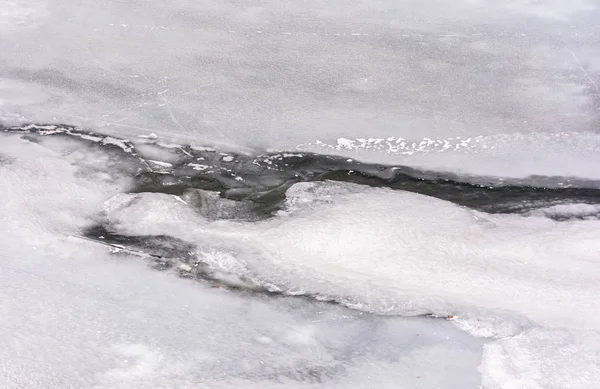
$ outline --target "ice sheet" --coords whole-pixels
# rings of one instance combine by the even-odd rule
[[[152,270],[137,257],[109,254],[105,247],[73,236],[92,223],[104,200],[125,190],[128,181],[109,165],[92,149],[82,151],[67,141],[63,150],[0,135],[0,307],[0,387],[8,389],[85,388],[335,388],[357,387],[374,388],[397,388],[400,381],[404,387],[451,388],[477,387],[481,379],[477,366],[481,358],[483,342],[459,331],[443,320],[375,317],[333,305],[292,298],[273,298],[245,293],[236,293]]]
[[[153,387],[266,388],[275,387],[472,388],[480,384],[479,362],[483,388],[595,388],[600,381],[598,300],[599,223],[593,206],[563,204],[525,217],[488,216],[422,196],[342,185],[298,185],[290,192],[288,213],[256,224],[204,220],[171,195],[140,195],[136,203],[121,195],[128,183],[116,161],[101,153],[58,145],[51,149],[0,136],[0,388],[106,388]],[[538,174],[600,179],[599,90],[600,5],[597,0],[319,1],[168,1],[0,0],[0,121],[10,123],[66,123],[79,125],[122,138],[157,134],[163,143],[312,150],[368,160],[488,176],[519,177]],[[295,293],[336,299],[355,310],[305,300],[238,294],[146,269],[139,259],[109,255],[104,247],[70,237],[92,223],[108,221],[123,233],[166,233],[200,244],[199,256],[224,277],[233,272]],[[449,316],[462,333],[444,320],[375,317],[359,310],[383,313],[436,313]],[[543,216],[566,213],[590,220],[555,223]],[[492,338],[481,353],[481,342],[465,333]]]
[[[302,294],[336,301],[355,309],[382,314],[430,314],[450,318],[458,327],[475,336],[500,339],[487,345],[482,365],[485,388],[562,388],[567,381],[577,388],[592,388],[598,377],[600,326],[598,315],[599,290],[600,224],[597,220],[557,222],[542,216],[488,215],[421,195],[333,182],[296,184],[288,192],[288,208],[273,220],[250,223],[224,221],[209,222],[194,214],[192,209],[171,195],[151,194],[122,195],[107,202],[104,208],[111,227],[122,233],[134,235],[170,234],[198,245],[199,259],[215,270],[216,275],[226,281],[233,274],[293,295]],[[579,206],[573,206],[573,212],[580,212]]]
[[[490,389],[511,388],[551,389],[570,388],[592,388],[597,385],[600,372],[598,353],[600,348],[598,332],[574,332],[566,330],[547,330],[537,329],[519,336],[491,343],[485,346],[484,357],[481,367],[483,377],[483,386]]]
[[[469,175],[496,176],[516,178],[525,178],[529,176],[568,177],[577,177],[596,180],[600,178],[600,171],[597,167],[600,163],[600,135],[592,132],[584,133],[571,131],[550,133],[539,132],[526,134],[520,133],[513,133],[484,136],[465,136],[430,138],[401,138],[396,137],[378,138],[359,138],[355,139],[341,138],[331,143],[317,141],[298,145],[298,149],[320,153],[350,156],[359,160],[370,161],[387,164],[396,163],[438,171],[449,171]]]
[[[439,139],[503,135],[543,145],[544,133],[597,133],[600,58],[597,53],[599,9],[596,0],[560,1],[495,0],[377,1],[266,1],[259,4],[246,1],[171,1],[167,3],[111,0],[99,3],[77,0],[0,1],[0,114],[13,121],[20,115],[29,121],[73,123],[123,136],[151,133],[195,141],[284,149],[321,141],[334,146],[339,138],[358,139],[399,137],[418,143],[424,138]],[[459,171],[476,165],[492,174],[509,168],[516,174],[536,174],[538,167],[554,160],[569,161],[570,171],[586,174],[599,160],[588,152],[578,155],[576,146],[548,152],[549,157],[535,158],[537,148],[518,147],[503,159],[482,149],[476,159],[456,157],[449,151],[414,160],[401,154],[368,153],[364,158],[441,166]],[[357,154],[349,150],[341,150],[345,155]]]
[[[471,311],[512,312],[545,326],[584,329],[598,329],[597,309],[599,273],[596,259],[600,253],[600,223],[596,220],[561,223],[542,217],[526,217],[514,215],[491,215],[469,210],[451,203],[416,194],[341,183],[298,183],[287,192],[289,209],[273,220],[254,223],[209,222],[193,212],[192,208],[173,196],[154,193],[120,195],[106,202],[105,211],[112,228],[129,235],[150,235],[171,234],[200,245],[206,256],[213,256],[216,267],[219,259],[238,262],[238,268],[292,290],[328,296],[339,296],[360,309],[382,313],[459,315],[463,312],[471,316]]]

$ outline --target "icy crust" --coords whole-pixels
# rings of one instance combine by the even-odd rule
[[[600,162],[600,136],[593,132],[561,132],[547,133],[506,133],[494,135],[442,137],[436,138],[427,137],[404,138],[395,136],[366,138],[338,138],[335,142],[318,140],[301,144],[296,147],[302,151],[342,155],[376,163],[391,163],[402,164],[426,169],[451,171],[465,175],[501,175],[507,178],[523,178],[534,175],[549,176],[576,176],[593,180],[600,179],[600,170],[595,168]]]
[[[180,280],[170,274],[151,271],[127,254],[111,255],[103,246],[77,237],[81,230],[95,223],[95,214],[102,209],[105,200],[112,197],[122,211],[132,210],[136,203],[118,201],[129,182],[102,175],[91,167],[106,166],[102,160],[89,155],[84,168],[79,154],[72,149],[55,151],[39,144],[0,135],[0,153],[11,160],[0,166],[0,331],[0,388],[7,389],[87,388],[97,389],[161,388],[165,389],[310,388],[343,388],[354,387],[393,389],[402,381],[409,387],[456,389],[477,387],[481,379],[477,369],[481,356],[482,341],[471,338],[443,321],[374,316],[336,306],[303,299],[275,299],[267,296],[233,293],[210,284]],[[164,216],[175,209],[161,198],[154,205],[163,207]],[[199,221],[173,212],[172,219]]]
[[[72,126],[58,125],[42,125],[31,124],[18,127],[8,127],[8,128],[0,126],[0,130],[9,133],[30,133],[43,136],[54,135],[64,135],[75,138],[78,138],[102,145],[107,146],[111,145],[120,148],[126,153],[134,153],[134,146],[130,141],[96,133],[97,132],[87,131]]]
[[[109,174],[128,173],[133,180],[131,190],[137,192],[156,192],[179,194],[195,189],[218,191],[223,197],[254,202],[254,218],[270,217],[274,210],[280,209],[285,191],[294,182],[331,180],[398,189],[429,195],[490,213],[516,213],[527,215],[536,209],[577,204],[583,207],[600,203],[600,182],[573,177],[547,176],[534,176],[520,179],[507,177],[456,175],[444,168],[438,171],[416,169],[400,165],[386,165],[366,163],[350,158],[304,152],[290,152],[270,151],[264,153],[221,150],[210,147],[169,142],[154,134],[146,135],[129,141],[67,125],[24,125],[12,127],[0,127],[0,131],[34,142],[59,152],[79,155],[78,163],[82,166],[91,155],[107,161],[104,167],[96,161],[93,168]],[[569,212],[545,212],[546,217],[561,221],[584,217],[593,218],[594,214],[584,215],[573,207],[574,214],[570,216]]]
[[[597,1],[476,0],[421,2],[413,0],[391,1],[321,1],[293,2],[265,1],[258,6],[248,2],[223,3],[215,0],[161,3],[109,1],[84,5],[81,1],[47,0],[5,0],[0,11],[0,31],[7,32],[0,53],[3,81],[10,87],[1,94],[3,112],[17,112],[37,121],[58,120],[102,128],[116,136],[130,137],[142,131],[219,140],[239,144],[251,143],[283,148],[320,139],[329,142],[336,138],[437,137],[540,131],[595,130],[597,118],[594,106],[597,92]],[[169,48],[169,55],[157,55],[156,49]],[[42,22],[34,29],[19,26]]]
[[[99,169],[106,161],[95,154],[84,158],[71,148],[68,153],[14,137],[2,137],[0,152],[9,162],[0,166],[0,178],[5,185],[0,193],[1,231],[0,333],[11,335],[0,350],[0,382],[2,387],[86,387],[103,388],[154,387],[344,388],[348,387],[397,388],[399,381],[410,387],[471,388],[480,385],[474,369],[480,363],[483,388],[594,388],[598,380],[598,266],[598,221],[587,220],[558,223],[546,218],[484,214],[422,195],[334,182],[300,183],[288,188],[285,208],[273,219],[250,223],[225,219],[234,202],[200,191],[182,196],[154,193],[124,194],[127,180],[116,180]],[[313,299],[276,299],[260,294],[233,294],[209,284],[187,283],[164,273],[148,272],[135,261],[114,260],[129,257],[126,244],[116,257],[110,257],[103,246],[74,236],[97,222],[124,236],[142,236],[151,241],[165,236],[211,274],[214,284],[259,287],[289,295],[308,295]],[[417,319],[413,327],[396,317],[374,316],[360,311],[390,315],[432,313],[447,320]],[[447,329],[450,322],[472,335],[488,338],[482,360],[476,342],[466,334]],[[333,300],[355,309],[349,310],[314,300]]]
[[[120,195],[106,203],[105,210],[110,227],[123,234],[136,235],[173,235],[196,244],[215,267],[219,268],[219,256],[238,263],[238,268],[271,282],[293,293],[305,292],[325,296],[338,296],[350,305],[371,312],[415,315],[431,313],[442,316],[470,313],[469,307],[496,312],[511,312],[542,325],[592,329],[597,325],[595,302],[599,292],[593,287],[599,280],[596,259],[600,252],[600,221],[559,223],[543,218],[485,214],[421,195],[341,183],[298,183],[287,191],[287,209],[272,219],[254,223],[224,221],[208,222],[175,196],[152,194]]]
[[[575,300],[585,301],[595,295],[587,287],[596,282],[594,256],[598,252],[596,204],[561,204],[529,212],[530,219],[514,216],[494,216],[468,210],[451,203],[412,193],[370,188],[364,186],[328,182],[297,184],[286,190],[284,208],[274,219],[254,224],[213,221],[244,212],[244,203],[238,206],[202,191],[189,191],[180,197],[159,194],[119,195],[105,204],[108,226],[123,234],[141,236],[164,235],[186,240],[201,247],[200,259],[217,277],[289,294],[309,294],[321,299],[337,301],[356,308],[382,313],[457,315],[465,305],[489,308],[500,311],[508,309],[530,319],[560,323],[565,314],[576,308]],[[111,148],[135,158],[148,171],[170,173],[188,158],[205,161],[212,170],[224,169],[232,172],[242,156],[203,149],[207,154],[190,154],[186,146],[170,145],[177,153],[166,153],[154,143],[157,137],[149,137],[143,145],[153,147],[152,159],[142,157],[132,143],[66,126],[41,126],[29,125],[7,131],[59,139],[75,138],[103,146],[100,151]],[[92,158],[71,150],[64,158],[88,169],[105,182],[114,177],[101,170],[111,166],[105,158]],[[546,313],[555,312],[555,317],[538,318],[518,297],[525,296],[548,308]],[[281,153],[265,158],[263,166],[284,169],[285,158],[302,158],[303,154]],[[587,223],[569,223],[561,225],[537,216],[588,219]],[[594,321],[593,314],[577,315],[583,329]],[[506,306],[496,299],[498,295],[508,296]],[[562,280],[557,286],[548,284],[550,279]],[[57,155],[65,155],[59,150],[68,143],[57,145]],[[429,285],[430,293],[423,293],[423,285]],[[305,219],[311,221],[311,229],[302,223]],[[368,279],[367,283],[358,280],[361,274]],[[560,262],[558,252],[569,261]],[[482,333],[494,334],[487,326]],[[571,270],[563,271],[567,263]],[[259,161],[251,158],[251,165]],[[373,288],[381,292],[373,295]],[[475,294],[480,301],[472,301]]]
[[[593,388],[599,377],[600,349],[600,322],[597,315],[600,298],[598,262],[600,255],[600,222],[588,220],[560,223],[543,218],[505,215],[488,215],[424,196],[341,183],[298,183],[287,191],[287,208],[274,219],[255,223],[219,221],[211,222],[197,216],[178,198],[157,194],[121,195],[107,202],[105,209],[111,228],[124,234],[172,234],[197,245],[197,261],[212,270],[212,276],[224,283],[260,287],[292,295],[307,295],[323,300],[332,300],[358,310],[381,314],[419,315],[426,314],[445,318],[474,336],[498,339],[486,344],[481,369],[484,388]]]
[[[338,138],[336,143],[329,144],[319,140],[313,143],[301,144],[298,148],[309,148],[313,146],[326,150],[367,150],[382,153],[398,153],[408,155],[412,155],[416,153],[436,153],[448,151],[475,152],[486,150],[503,149],[508,143],[515,144],[526,144],[538,141],[567,144],[578,143],[585,140],[594,142],[591,146],[597,148],[598,137],[591,133],[565,132],[561,133],[542,133],[535,135],[518,133],[483,136],[464,137],[460,136],[434,139],[426,137],[416,141],[410,139],[393,136],[385,138]]]
[[[600,336],[598,332],[584,332],[564,330],[550,330],[538,328],[514,337],[503,339],[484,345],[484,356],[480,368],[483,377],[482,384],[485,389],[509,389],[516,388],[539,389],[561,389],[565,388],[590,389],[596,387],[600,377]]]
[[[246,179],[241,168],[248,174],[254,168],[274,172],[295,170],[299,178],[306,179],[306,175],[325,173],[324,164],[355,174],[365,173],[389,180],[398,174],[406,174],[414,178],[447,180],[494,187],[509,186],[528,186],[553,188],[600,187],[600,176],[596,167],[600,162],[600,137],[593,133],[562,133],[506,134],[473,137],[425,138],[413,140],[398,137],[349,139],[341,137],[334,145],[319,141],[299,145],[290,151],[272,150],[261,152],[257,150],[227,147],[223,149],[191,143],[178,143],[153,133],[125,139],[68,125],[25,124],[7,127],[0,124],[0,132],[46,137],[51,136],[83,140],[88,143],[122,150],[125,155],[138,158],[144,170],[159,174],[188,174],[201,173],[225,175],[243,184]]]
[[[576,218],[582,220],[600,220],[600,206],[592,204],[560,204],[541,208],[527,212],[525,215],[549,217],[556,220],[563,220]]]

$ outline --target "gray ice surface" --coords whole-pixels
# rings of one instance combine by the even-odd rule
[[[158,1],[4,0],[0,2],[0,114],[8,121],[24,119],[39,122],[67,122],[122,135],[149,133],[208,142],[220,142],[240,146],[291,148],[318,140],[332,144],[339,138],[402,137],[411,139],[564,132],[597,132],[598,125],[600,54],[600,3],[596,0],[430,0],[243,1],[187,0]]]
[[[599,92],[600,80],[600,0],[321,0],[292,1],[156,0],[0,0],[0,120],[4,123],[63,122],[125,137],[151,133],[183,142],[275,149],[303,149],[473,173],[512,176],[536,174],[600,178]],[[0,388],[267,388],[280,387],[383,388],[412,387],[476,388],[482,377],[485,388],[565,386],[563,381],[542,382],[575,374],[583,382],[597,382],[598,331],[574,340],[542,331],[521,339],[509,338],[486,346],[482,357],[482,340],[468,336],[445,321],[372,317],[342,308],[297,300],[270,300],[254,296],[241,296],[146,269],[137,259],[112,257],[101,247],[73,238],[102,208],[103,201],[125,188],[102,168],[81,171],[74,163],[90,154],[55,152],[12,138],[0,136]],[[429,152],[429,140],[441,143],[442,151]]]

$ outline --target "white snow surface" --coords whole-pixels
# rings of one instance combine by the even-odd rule
[[[439,153],[416,152],[411,158],[407,150],[371,153],[360,147],[336,149],[336,153],[380,162],[409,164],[491,175],[569,174],[598,179],[599,119],[598,107],[600,63],[599,4],[597,0],[441,0],[429,1],[405,0],[264,1],[176,0],[168,1],[0,0],[0,116],[6,121],[57,122],[73,124],[127,138],[150,134],[203,144],[245,146],[286,150],[320,148],[317,141],[336,148],[341,140],[404,138],[410,144],[428,139],[441,142],[480,137],[485,142],[473,142],[467,155],[452,148]],[[578,132],[572,141],[556,143],[553,137]]]

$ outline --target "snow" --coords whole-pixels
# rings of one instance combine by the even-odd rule
[[[240,265],[260,277],[290,289],[296,288],[310,293],[341,297],[360,304],[364,310],[383,313],[459,315],[472,309],[494,312],[512,312],[546,326],[566,326],[579,329],[596,329],[598,325],[596,300],[600,297],[594,287],[600,281],[595,260],[600,253],[600,222],[596,220],[566,223],[561,223],[542,217],[525,217],[514,215],[488,215],[426,196],[384,189],[365,188],[357,185],[328,182],[295,184],[288,193],[289,210],[276,219],[257,223],[220,222],[209,225],[170,195],[154,194],[120,195],[106,203],[105,211],[113,227],[124,233],[135,235],[157,235],[170,233],[203,245],[204,249],[224,247],[236,253]]]
[[[148,162],[163,168],[171,168],[174,166],[171,164],[166,162],[153,160],[148,160]]]
[[[86,148],[63,137],[39,143],[0,134],[1,225],[0,320],[0,336],[0,387],[79,387],[101,388],[154,387],[325,387],[395,388],[402,381],[409,387],[448,388],[478,387],[480,381],[484,388],[562,388],[567,383],[577,388],[592,388],[598,379],[600,323],[597,319],[599,292],[600,221],[596,218],[558,223],[545,216],[594,214],[597,207],[579,204],[554,206],[526,215],[488,215],[419,194],[333,182],[297,183],[288,190],[285,209],[273,218],[255,223],[206,218],[180,197],[156,193],[126,194],[130,178],[120,175],[97,148]],[[177,279],[175,272],[160,273],[144,265],[144,258],[129,250],[108,250],[104,245],[79,238],[82,229],[95,223],[106,223],[117,233],[139,235],[168,235],[197,245],[195,256],[209,268],[217,283],[251,289],[257,286],[284,293],[282,298],[215,288],[211,283]],[[396,316],[431,314],[441,319]],[[231,202],[211,192],[213,201]]]
[[[201,164],[190,163],[186,165],[190,167],[191,167],[195,170],[199,170],[200,171],[205,170],[210,168],[210,166]]]

